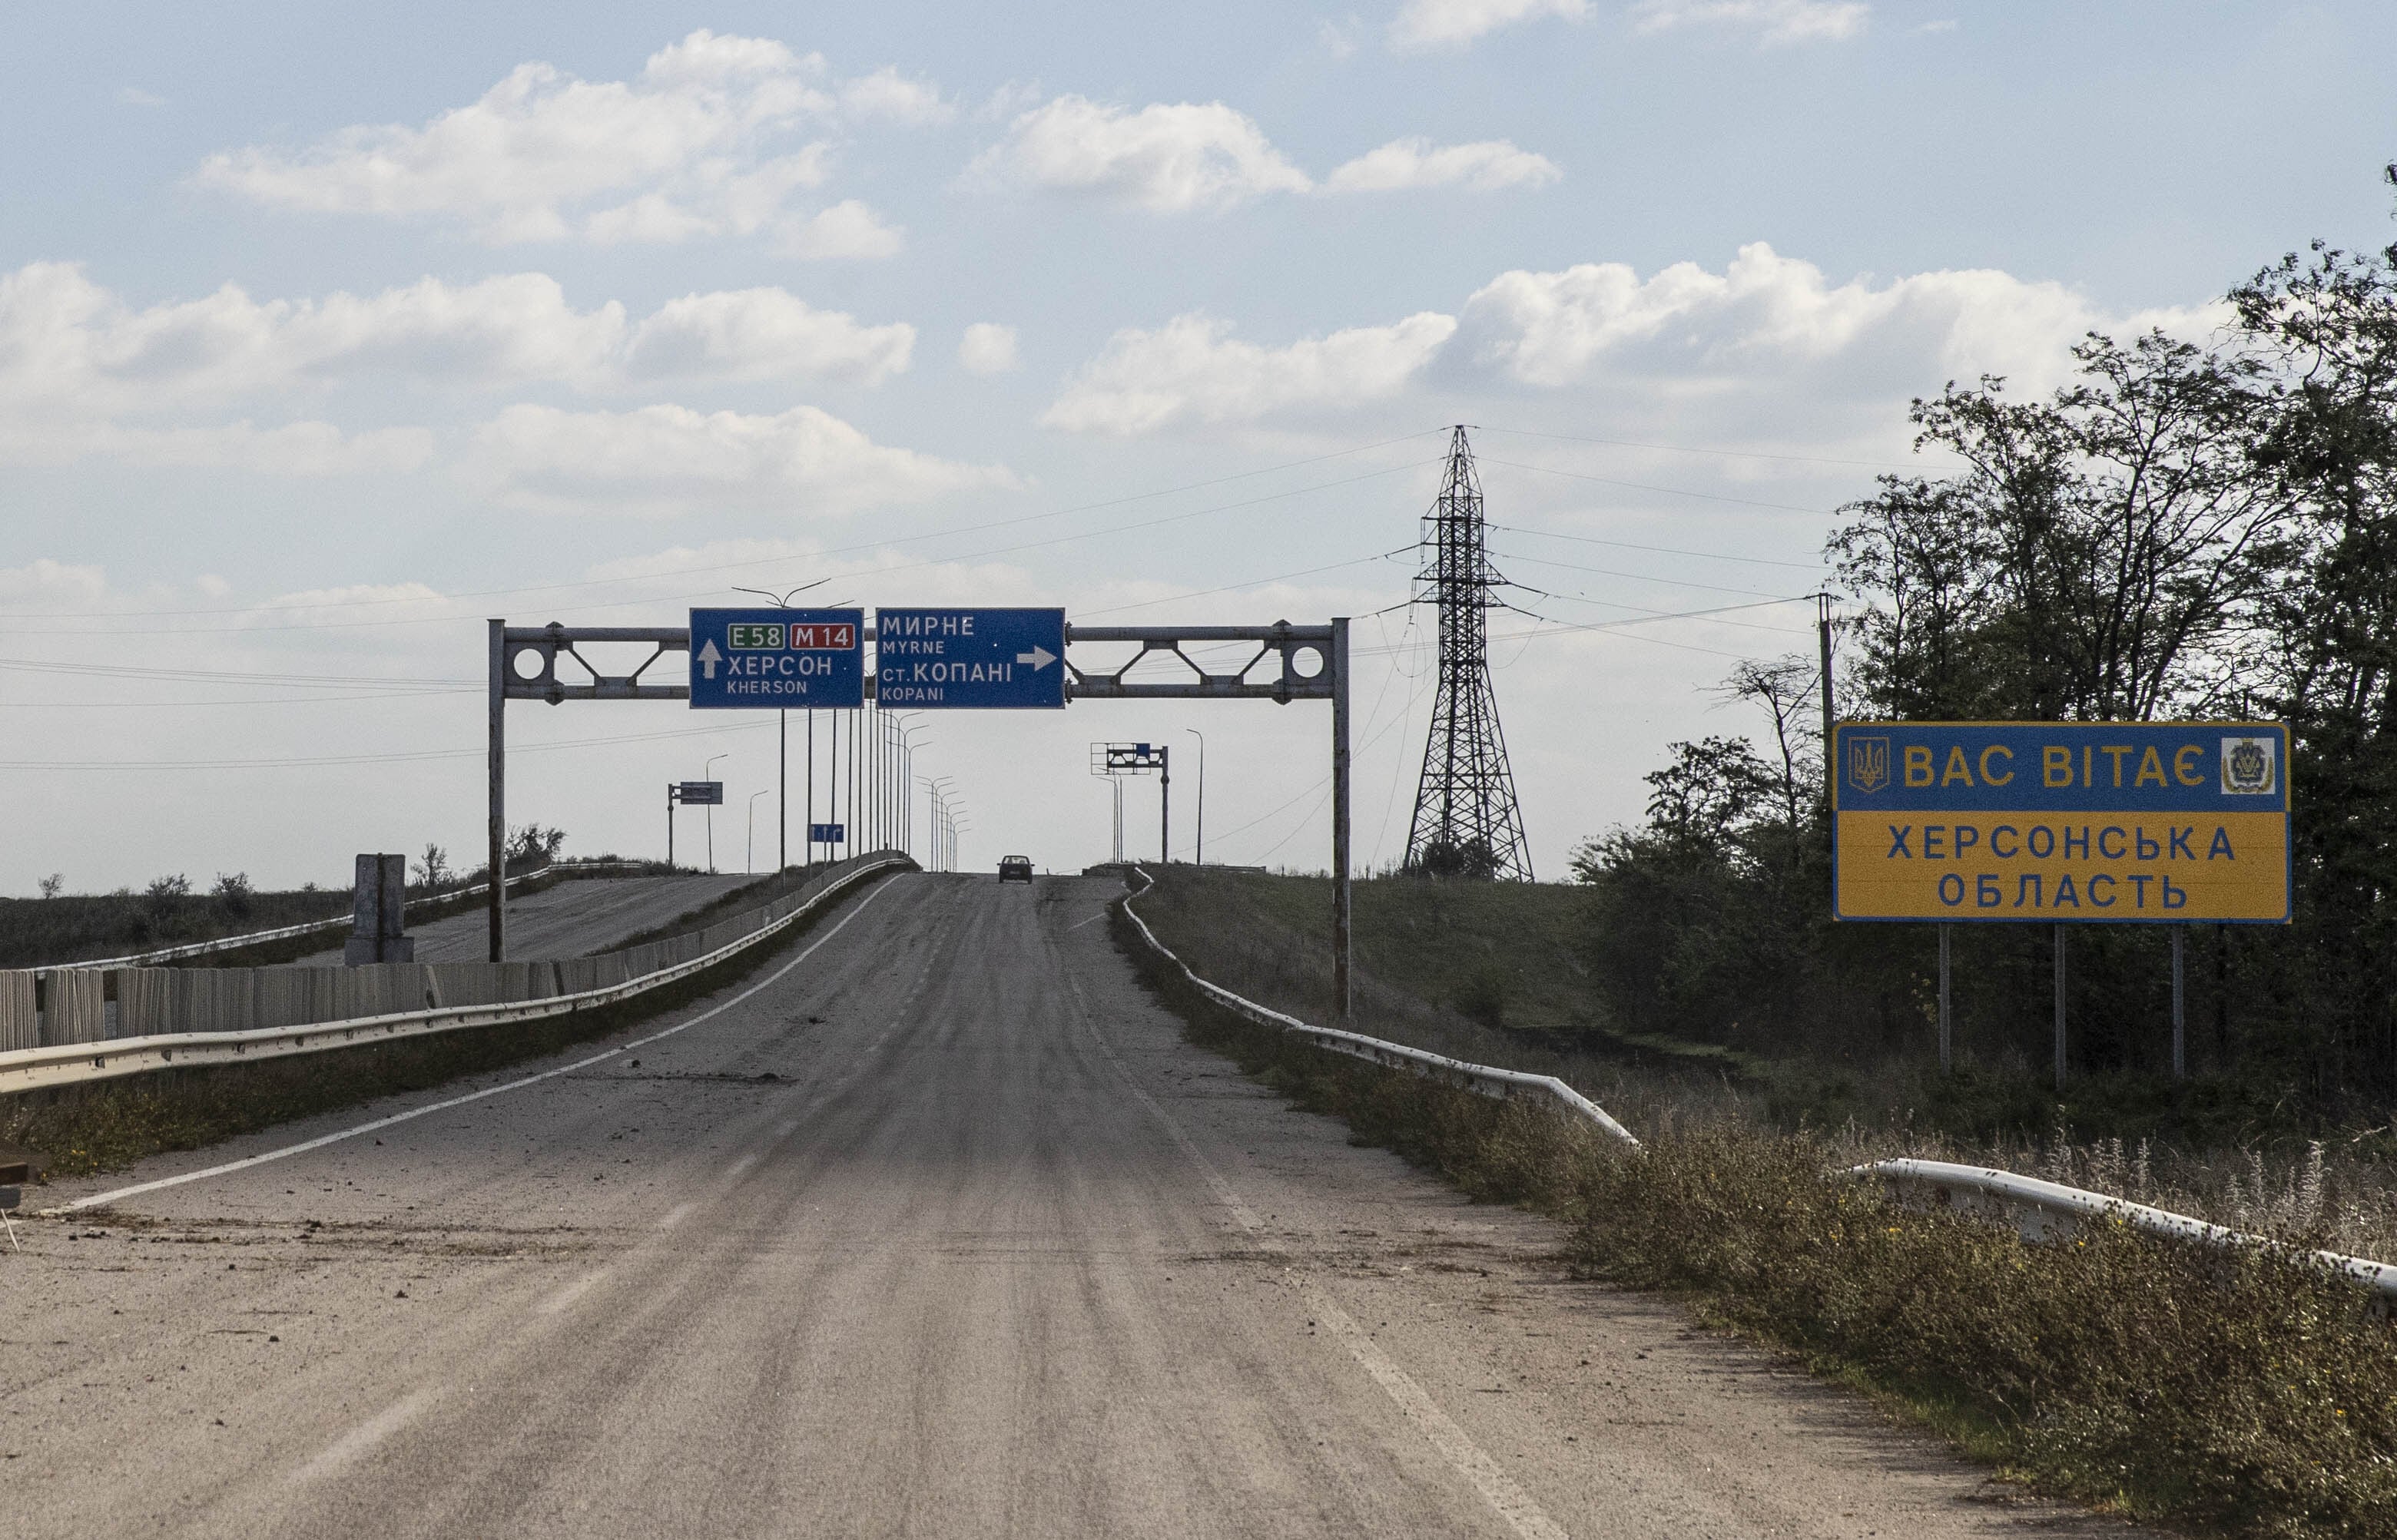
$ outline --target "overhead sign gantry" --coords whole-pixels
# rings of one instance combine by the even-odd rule
[[[1334,1004],[1343,1019],[1350,1008],[1350,799],[1349,620],[1306,625],[1073,626],[1057,609],[891,609],[878,610],[870,624],[862,609],[693,609],[687,627],[510,627],[502,618],[489,621],[489,849],[492,872],[505,869],[504,708],[506,701],[682,700],[699,709],[892,706],[955,709],[1054,708],[1075,699],[1330,700],[1332,706],[1332,851]],[[597,644],[638,644],[651,650],[626,673],[610,675],[579,649]],[[493,882],[489,903],[489,958],[505,959],[505,885]],[[1187,649],[1237,644],[1246,655],[1234,668],[1210,670]],[[1134,648],[1109,666],[1076,661],[1069,652],[1114,644]],[[670,653],[685,654],[685,681],[651,681],[648,673]]]

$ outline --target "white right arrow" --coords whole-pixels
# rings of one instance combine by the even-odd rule
[[[716,666],[722,660],[723,655],[716,648],[713,640],[709,638],[696,656],[702,666],[703,678],[712,681],[716,676]]]
[[[1056,661],[1056,656],[1037,644],[1031,651],[1016,654],[1015,662],[1022,664],[1029,664],[1036,673],[1040,669]]]

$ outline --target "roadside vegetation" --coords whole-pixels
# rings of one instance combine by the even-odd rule
[[[1151,955],[1119,917],[1118,942],[1199,1041],[1306,1108],[1344,1118],[1357,1140],[1387,1145],[1484,1199],[1527,1205],[1568,1224],[1573,1262],[1597,1278],[1675,1293],[1705,1321],[1782,1348],[2030,1484],[2127,1515],[2166,1518],[2222,1534],[2310,1536],[2397,1533],[2397,1339],[2366,1293],[2310,1266],[2263,1252],[2229,1256],[2094,1225],[2069,1244],[2026,1246],[2009,1229],[1895,1205],[1876,1184],[1831,1179],[1833,1172],[1887,1154],[1983,1160],[2152,1201],[2299,1244],[2397,1255],[2397,1187],[2376,1159],[2314,1147],[2286,1159],[2252,1148],[2203,1158],[2057,1134],[1969,1147],[1901,1120],[1826,1126],[1782,1122],[1764,1090],[1734,1066],[1578,1036],[1493,1027],[1361,964],[1356,984],[1358,1029],[1459,1057],[1562,1076],[1645,1140],[1637,1151],[1531,1105],[1500,1103],[1317,1051],[1212,1005]],[[1275,1008],[1321,1022],[1328,1000],[1328,896],[1319,881],[1170,867],[1138,904],[1143,918],[1202,976]],[[1359,886],[1359,956],[1404,958],[1414,979],[1451,980],[1440,959],[1368,934],[1369,917],[1436,905],[1442,884],[1399,879]],[[1504,929],[1451,938],[1462,956],[1507,938]],[[1506,920],[1512,906],[1496,900],[1444,913]]]
[[[70,894],[63,873],[42,878],[36,899],[0,898],[0,969],[37,968],[125,956],[344,917],[352,904],[348,887],[308,884],[293,891],[259,891],[245,873],[220,874],[204,886],[181,872],[155,877],[138,891],[128,886],[105,894]],[[516,831],[506,864],[512,877],[550,867],[555,874],[510,889],[517,894],[539,891],[584,865],[607,866],[611,877],[624,864],[644,865],[663,875],[663,864],[624,863],[613,854],[561,859],[565,832],[534,824]],[[443,848],[430,844],[410,864],[407,891],[411,904],[482,883],[488,865],[454,870]],[[188,958],[178,967],[267,966],[322,952],[328,942],[319,934]],[[409,923],[419,925],[465,910],[481,901],[472,895],[412,910]]]

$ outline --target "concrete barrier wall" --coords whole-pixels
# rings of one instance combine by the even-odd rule
[[[0,1051],[175,1033],[234,1031],[300,1025],[458,1006],[516,1003],[615,985],[705,955],[792,913],[837,873],[825,873],[792,895],[693,932],[590,957],[534,962],[240,968],[134,967],[0,971]]]

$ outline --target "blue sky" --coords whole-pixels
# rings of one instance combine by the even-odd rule
[[[1802,604],[1833,507],[1908,462],[1906,400],[1985,369],[2044,389],[2087,327],[2206,332],[2224,288],[2308,237],[2381,245],[2392,233],[2378,167],[2397,154],[2397,16],[2372,5],[1910,5],[1873,0],[1397,0],[1372,9],[630,6],[499,14],[467,7],[0,7],[0,709],[12,723],[0,891],[135,884],[164,869],[338,881],[352,850],[476,843],[481,618],[672,623],[687,606],[823,577],[856,603],[1046,602],[1112,623],[1361,616],[1359,842],[1370,861],[1397,856],[1425,714],[1426,636],[1400,605],[1443,423],[1478,423],[1496,550],[1527,614],[1499,617],[1498,683],[1540,870],[1638,805],[1668,740],[1753,726],[1711,691],[1734,659],[1806,649]],[[1081,768],[1090,740],[1209,734],[1211,858],[1313,864],[1324,859],[1319,711],[1082,704],[1056,717],[934,719],[926,754],[974,809],[973,860],[1020,849],[1061,869],[1105,853],[1106,797]],[[771,734],[649,706],[516,709],[517,735],[525,755],[514,811],[567,827],[576,850],[661,845],[654,786],[720,753],[735,805],[772,781]]]

